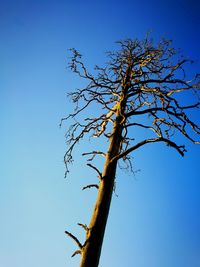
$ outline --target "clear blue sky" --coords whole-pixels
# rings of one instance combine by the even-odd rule
[[[0,117],[1,124],[0,185],[0,267],[78,267],[79,256],[73,259],[69,257],[77,247],[64,234],[65,228],[83,238],[83,231],[76,226],[77,222],[88,223],[95,198],[96,190],[80,191],[83,186],[94,179],[94,173],[85,167],[85,162],[78,156],[68,178],[64,180],[64,171],[63,156],[66,149],[64,138],[65,127],[59,129],[60,119],[71,111],[71,105],[66,98],[66,93],[82,83],[66,70],[68,48],[75,47],[83,53],[89,67],[96,63],[103,62],[105,50],[112,49],[114,41],[125,38],[142,38],[149,29],[156,39],[164,35],[174,40],[175,47],[182,48],[184,54],[196,60],[195,67],[198,71],[200,67],[200,2],[196,0],[141,1],[137,0],[86,1],[74,0],[40,1],[0,0]],[[142,170],[134,177],[123,172],[118,172],[116,193],[120,196],[114,196],[100,263],[100,267],[121,266],[138,267],[200,267],[200,147],[192,145],[186,142],[188,150],[185,158],[181,158],[175,151],[162,145],[149,146],[137,152],[134,156],[134,167]],[[200,114],[194,115],[198,121]]]

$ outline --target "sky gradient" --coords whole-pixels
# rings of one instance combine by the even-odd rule
[[[0,186],[0,266],[5,267],[79,267],[79,257],[69,258],[76,248],[73,242],[64,235],[65,228],[83,239],[84,235],[77,222],[88,223],[91,215],[96,194],[95,190],[81,191],[83,186],[94,180],[94,173],[85,166],[85,160],[79,157],[79,152],[88,147],[87,143],[81,144],[75,155],[76,160],[71,168],[70,175],[64,180],[65,167],[62,159],[66,149],[64,134],[68,124],[59,129],[60,119],[73,109],[65,94],[81,85],[82,81],[78,79],[66,69],[68,60],[68,49],[74,47],[82,52],[86,63],[90,68],[105,61],[105,51],[112,49],[115,41],[126,38],[143,38],[148,30],[156,40],[162,36],[172,39],[175,47],[182,49],[183,54],[195,60],[194,67],[198,73],[200,66],[200,34],[199,30],[200,20],[200,2],[195,0],[143,1],[126,0],[106,1],[55,0],[49,1],[19,1],[2,0],[0,4],[0,58],[0,119],[1,123]],[[116,192],[117,198],[114,194],[99,267],[115,266],[146,267],[200,267],[200,155],[200,148],[180,138],[180,142],[185,141],[188,152],[183,159],[175,151],[161,144],[143,147],[134,154],[134,168],[142,170],[134,175],[118,171]],[[200,121],[199,111],[194,114],[196,120]]]

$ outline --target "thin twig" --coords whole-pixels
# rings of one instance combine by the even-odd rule
[[[99,186],[96,184],[91,184],[86,186],[85,186],[81,189],[83,190],[94,187],[97,189],[99,189]]]
[[[77,244],[80,249],[82,249],[83,246],[80,242],[77,237],[76,237],[71,233],[67,231],[65,231],[65,235],[66,234],[71,238],[73,239],[76,244]]]
[[[91,167],[93,169],[98,173],[98,177],[101,179],[102,179],[102,175],[101,172],[97,169],[98,168],[92,165],[93,164],[88,163],[87,166]]]
[[[89,229],[86,224],[79,223],[77,224],[81,227],[87,232]]]
[[[81,254],[82,253],[81,250],[76,250],[72,255],[71,257],[73,257],[78,254]]]

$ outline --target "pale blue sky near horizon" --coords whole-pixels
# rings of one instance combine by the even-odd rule
[[[94,173],[85,166],[85,160],[79,156],[79,152],[89,147],[89,143],[84,142],[76,151],[74,164],[70,169],[70,175],[64,180],[65,167],[62,160],[66,149],[64,135],[67,125],[59,128],[60,119],[72,110],[72,105],[66,97],[66,93],[81,85],[82,81],[78,79],[66,69],[68,60],[68,49],[74,47],[81,51],[89,68],[105,62],[105,51],[112,49],[115,41],[126,38],[143,38],[149,30],[154,39],[164,36],[173,40],[174,47],[182,49],[183,54],[195,60],[193,68],[198,72],[200,68],[200,34],[199,30],[200,18],[200,2],[191,0],[161,1],[115,0],[106,1],[54,0],[28,1],[0,0],[0,7],[0,119],[1,123],[0,184],[0,267],[32,267],[79,266],[79,256],[70,257],[76,248],[75,244],[64,234],[65,228],[83,239],[85,233],[77,226],[77,222],[88,223],[91,215],[96,194],[95,190],[81,191],[82,186],[94,180]],[[134,168],[142,170],[134,175],[119,171],[117,177],[116,198],[114,194],[99,267],[115,266],[146,267],[200,267],[200,166],[199,162],[200,146],[196,146],[181,138],[177,141],[185,142],[188,151],[183,159],[175,151],[161,144],[153,146],[146,146],[134,154]],[[198,110],[193,116],[199,121],[200,115]]]

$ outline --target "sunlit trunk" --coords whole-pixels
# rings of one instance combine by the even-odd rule
[[[102,178],[100,182],[96,203],[86,237],[86,242],[82,250],[82,255],[80,267],[97,267],[99,263],[99,259],[100,257],[103,240],[105,230],[110,207],[114,184],[117,164],[117,161],[111,162],[111,159],[119,152],[121,140],[121,134],[122,128],[119,121],[117,119],[114,127],[112,136],[110,140],[110,144],[108,152],[106,157],[106,161],[104,166],[104,170],[102,174]]]

